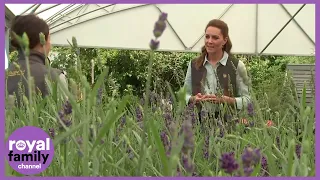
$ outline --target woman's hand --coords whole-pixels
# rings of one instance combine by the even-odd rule
[[[221,103],[225,103],[230,104],[232,105],[236,103],[235,98],[230,97],[226,96],[216,97],[218,96],[212,95],[205,95],[203,98],[204,101],[207,101],[212,102],[217,104]]]
[[[217,96],[213,94],[203,95],[200,93],[199,93],[196,95],[191,97],[191,102],[197,103],[203,101],[212,102],[218,104],[222,103],[226,103],[232,105],[234,105],[236,103],[235,98],[230,97],[226,96],[217,97]]]
[[[192,96],[191,96],[190,100],[192,101],[190,102],[197,103],[203,101],[203,97],[205,96],[200,93],[196,94],[198,95]]]

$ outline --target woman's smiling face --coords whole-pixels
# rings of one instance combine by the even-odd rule
[[[222,34],[220,29],[215,27],[210,26],[206,29],[205,36],[205,47],[207,51],[207,53],[215,53],[222,50],[223,46],[226,44],[227,40],[227,38],[223,37],[223,34]]]

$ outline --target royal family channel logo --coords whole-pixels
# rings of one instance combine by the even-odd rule
[[[37,127],[28,126],[17,129],[13,132],[9,137],[6,143],[6,147],[7,153],[6,158],[10,166],[16,171],[24,175],[31,175],[38,174],[42,172],[48,168],[51,163],[53,159],[54,153],[54,148],[53,143],[50,137],[43,129]]]

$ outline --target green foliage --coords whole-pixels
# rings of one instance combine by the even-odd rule
[[[145,88],[145,84],[147,76],[147,67],[149,60],[149,55],[148,51],[111,50],[97,49],[99,50],[91,49],[81,49],[80,51],[81,61],[85,74],[88,79],[96,78],[105,67],[110,67],[111,76],[119,86],[119,91],[121,95],[123,95],[129,92],[138,95],[142,95],[142,92]],[[157,91],[166,91],[167,87],[163,86],[167,80],[176,92],[184,82],[184,74],[187,68],[187,64],[196,54],[168,53],[156,52],[154,56],[154,60],[152,76],[154,77],[153,88]],[[75,59],[70,49],[58,48],[53,49],[57,54],[52,60],[52,67],[59,68],[65,70],[70,74],[74,74],[74,69]],[[94,60],[94,74],[92,74],[92,64],[91,60]]]
[[[132,94],[141,96],[144,90],[147,76],[147,67],[149,59],[148,51],[113,50],[97,49],[81,49],[80,52],[81,62],[84,73],[89,81],[92,79],[92,75],[96,81],[96,79],[105,67],[110,67],[112,85],[119,91],[119,95]],[[263,95],[261,89],[265,92],[268,91],[279,94],[282,88],[281,84],[285,83],[285,68],[288,63],[299,63],[303,64],[308,63],[314,63],[315,61],[314,57],[308,57],[264,56],[260,57],[235,55],[245,63],[248,71],[251,77],[253,89],[258,93],[258,97]],[[152,76],[154,80],[152,86],[153,91],[161,93],[167,91],[166,80],[170,85],[174,91],[178,91],[183,85],[188,63],[199,54],[195,53],[160,52],[159,52],[155,52]],[[70,78],[73,78],[76,63],[75,56],[71,49],[58,47],[53,49],[53,51],[58,54],[52,60],[52,66],[62,69],[68,72]],[[271,81],[277,81],[277,87],[278,91],[269,86]],[[92,74],[92,59],[94,62],[94,74]],[[269,97],[274,97],[271,93]]]
[[[10,63],[16,61],[18,57],[18,52],[16,51],[12,52],[9,54],[9,60],[8,58],[9,62]]]

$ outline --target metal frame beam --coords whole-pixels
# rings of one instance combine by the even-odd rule
[[[104,10],[108,13],[111,13],[106,9],[102,9]],[[102,7],[100,5],[96,4],[98,7]]]
[[[49,17],[48,19],[51,18],[51,19],[49,23],[48,21],[49,26],[50,26],[60,20],[64,20],[62,18],[71,13],[75,11],[84,6],[84,4],[81,4],[71,9],[72,6],[76,5],[77,4],[73,4],[73,5],[63,11],[63,13],[57,14],[59,13],[57,13],[52,16],[54,16],[53,18]],[[58,16],[61,16],[55,19],[54,18]],[[66,11],[68,12],[64,13]]]
[[[34,4],[28,8],[20,14],[18,15],[23,15],[24,14],[34,7],[35,6],[38,4]]]
[[[41,5],[42,4],[37,4],[35,8],[33,8],[29,14],[31,14],[35,13],[35,12]]]
[[[50,27],[50,29],[53,29],[62,25],[70,21],[83,16],[99,10],[104,8],[107,7],[114,5],[115,4],[109,4],[111,5],[107,5],[96,9],[83,14],[77,16],[70,19],[65,22],[60,23],[54,26]],[[94,18],[89,19],[89,20],[93,19],[107,15],[105,14]],[[70,26],[72,26],[83,22],[80,22],[78,23],[76,23]],[[87,20],[85,21],[84,22],[89,21]],[[110,13],[108,14],[113,14],[111,13]],[[119,12],[118,10],[117,12]]]
[[[84,5],[83,5],[77,14],[77,16],[82,12],[80,11],[84,11],[81,13],[85,13],[88,8],[90,4],[86,4]],[[74,22],[77,23],[79,21],[80,17]],[[73,23],[72,22],[72,24],[73,24]]]
[[[112,13],[105,14],[95,17],[89,19],[84,21],[78,22],[80,23],[75,23],[67,27],[65,27],[61,29],[54,31],[52,31],[52,35],[53,34],[60,31],[73,26],[87,22],[91,20],[97,19],[105,16],[111,15],[125,11],[131,10],[134,9],[145,6],[152,5],[150,4],[145,4],[141,5],[125,9],[120,10],[115,12],[110,12]],[[99,10],[105,7],[101,7],[101,8],[96,9],[81,15],[73,18],[68,21],[70,21],[77,18],[91,13],[92,12]],[[67,23],[68,22],[64,22],[62,23],[61,23],[57,25],[50,28],[51,29],[58,27],[63,24]],[[111,4],[107,6],[111,6],[114,4]]]
[[[259,54],[260,56],[270,45],[279,35],[287,26],[294,18],[305,6],[307,4],[303,4],[296,12],[289,20],[279,31],[270,41],[263,49]]]
[[[41,11],[34,13],[37,15],[42,13],[53,8],[58,6],[62,4],[55,4],[57,5],[53,5],[42,10],[39,10]]]
[[[300,25],[295,19],[294,17],[292,20],[299,28],[306,36],[313,45],[315,45],[314,39],[313,41],[311,38]],[[282,4],[280,4],[280,5],[284,11],[288,14],[291,19],[292,17],[292,16],[285,6]]]
[[[54,14],[48,18],[46,19],[47,23],[50,23],[51,19],[52,20],[57,16],[63,14],[63,12],[64,12],[69,9],[76,4],[71,4],[61,10]]]

